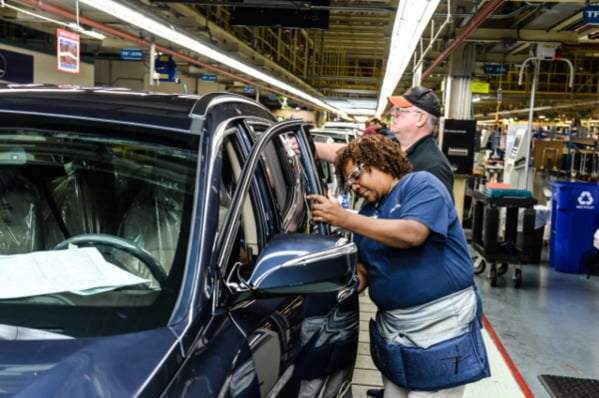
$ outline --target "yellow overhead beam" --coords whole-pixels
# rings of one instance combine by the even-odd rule
[[[493,29],[483,28],[477,30],[470,35],[468,39],[471,40],[489,40],[496,41],[499,39],[508,39],[518,41],[553,42],[572,43],[576,43],[578,38],[577,33],[572,31],[562,32],[548,32],[544,30],[533,30],[523,29],[519,30],[515,29]],[[457,33],[459,36],[461,29]]]
[[[577,22],[581,20],[582,20],[582,12],[578,12],[565,19],[550,29],[550,32],[555,32],[560,31]]]

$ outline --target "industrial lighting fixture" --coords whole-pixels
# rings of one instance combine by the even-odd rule
[[[166,40],[176,45],[181,46],[196,53],[228,66],[247,75],[281,89],[296,96],[304,99],[318,106],[347,118],[347,114],[304,92],[270,76],[235,59],[191,37],[187,34],[178,30],[175,26],[166,24],[145,15],[116,1],[110,0],[78,0],[85,4],[140,28],[156,36]]]
[[[412,55],[416,48],[424,30],[431,18],[438,5],[440,0],[400,0],[394,24],[385,74],[376,110],[376,115],[381,115],[387,104],[387,97],[392,95],[410,60]]]
[[[364,123],[369,120],[369,117],[367,116],[355,116],[354,119],[359,123]]]
[[[68,23],[50,18],[46,16],[12,5],[8,3],[3,0],[0,0],[0,8],[6,7],[14,10],[21,13],[49,22],[59,25],[67,27],[77,32],[97,39],[102,40],[107,37],[101,33],[91,30],[87,30],[81,26],[77,23]]]
[[[103,34],[92,30],[88,30],[76,23],[72,22],[65,25],[69,28],[79,33],[101,40],[105,39],[107,37]]]
[[[374,116],[372,110],[372,109],[361,108],[349,109],[349,107],[346,111],[347,114],[352,115],[359,115]]]
[[[79,22],[79,0],[75,0],[76,6],[76,22],[72,22],[67,25],[67,26],[76,31],[83,34],[102,40],[106,38],[106,36],[100,33],[90,30],[88,30],[82,27]]]
[[[533,108],[533,111],[537,112],[542,111],[548,111],[556,109],[573,109],[581,107],[586,107],[595,106],[599,104],[599,100],[592,100],[588,101],[572,102],[565,104],[554,104],[550,106],[538,106]],[[522,109],[517,109],[501,111],[497,112],[498,115],[505,115],[516,114],[529,113],[531,108],[520,108]],[[474,117],[478,119],[485,116],[484,114],[475,114]],[[517,116],[513,118],[517,120]]]

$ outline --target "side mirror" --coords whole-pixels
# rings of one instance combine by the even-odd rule
[[[339,236],[328,236],[293,234],[283,234],[275,236],[263,251],[258,259],[251,275],[246,280],[241,276],[238,267],[233,268],[226,283],[229,290],[233,293],[232,304],[246,300],[260,297],[332,292],[337,291],[351,284],[355,271],[357,260],[357,249],[355,244]]]

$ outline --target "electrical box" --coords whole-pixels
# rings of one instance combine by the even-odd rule
[[[505,170],[504,168],[503,181],[504,183],[511,184],[513,188],[520,189],[528,189],[525,186],[526,177],[525,173],[527,160],[526,155],[526,147],[525,142],[527,131],[526,129],[518,129],[516,132],[513,144],[511,148],[511,153],[506,153]]]
[[[559,59],[559,51],[560,43],[537,43],[536,48],[536,58],[542,60],[554,60]]]
[[[326,8],[331,5],[331,0],[296,1],[286,0],[238,0],[234,2],[240,4],[231,8],[230,26],[250,26],[286,28],[316,29],[325,30],[329,28],[329,21],[330,11]],[[267,3],[269,7],[264,7]]]
[[[155,71],[158,75],[161,82],[176,82],[177,78],[177,66],[175,62],[170,55],[160,55],[155,61]]]
[[[476,120],[470,120],[444,119],[441,125],[440,132],[440,146],[442,151],[448,159],[454,174],[472,174],[473,169],[476,126]]]

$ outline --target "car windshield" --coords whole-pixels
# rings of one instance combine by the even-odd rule
[[[164,135],[178,133],[135,130],[129,127],[125,130],[82,128],[36,127],[0,128],[0,327],[42,330],[51,335],[71,337],[109,335],[158,327],[166,325],[178,295],[184,267],[197,158],[197,138],[187,135],[185,140],[165,139]]]

